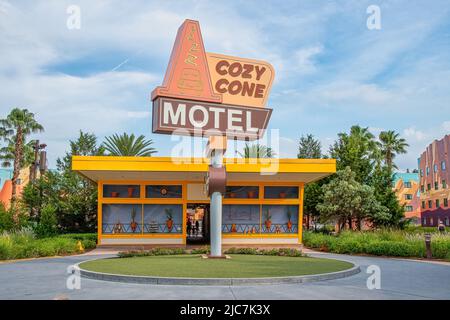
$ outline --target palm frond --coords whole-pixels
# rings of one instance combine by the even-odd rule
[[[110,155],[119,156],[150,156],[157,151],[151,146],[154,142],[150,139],[146,141],[145,136],[141,135],[136,138],[134,134],[129,135],[126,133],[121,134],[123,135],[115,134],[104,139],[106,140],[103,144],[105,150],[109,152]]]

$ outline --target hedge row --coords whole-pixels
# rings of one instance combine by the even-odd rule
[[[156,248],[148,250],[130,251],[123,252],[119,252],[118,256],[121,258],[137,257],[152,256],[169,255],[192,254],[206,254],[210,253],[209,247],[199,248],[190,250],[186,250],[182,248]],[[300,250],[287,248],[273,249],[267,250],[263,249],[249,248],[231,248],[223,252],[226,254],[237,254],[260,255],[284,256],[297,257],[305,256]]]
[[[426,257],[426,251],[424,238],[422,234],[409,234],[405,232],[395,231],[376,231],[372,232],[344,232],[337,236],[318,233],[305,232],[303,238],[305,246],[323,251],[345,254],[368,254],[380,256],[413,257],[422,258]],[[436,233],[432,235],[432,243],[431,245],[433,258],[450,260],[450,233],[440,234]]]

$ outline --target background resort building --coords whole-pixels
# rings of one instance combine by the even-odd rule
[[[420,202],[419,179],[419,173],[395,173],[393,176],[393,187],[395,191],[400,204],[404,205],[405,211],[405,217],[412,219],[415,224],[420,224]]]
[[[420,189],[421,211],[422,226],[437,226],[439,221],[443,222],[446,226],[450,226],[450,209],[449,205],[450,191],[448,184],[450,180],[450,172],[448,167],[450,164],[450,159],[449,155],[450,149],[450,135],[446,135],[443,139],[433,141],[421,155],[418,161],[420,177]]]
[[[0,202],[2,202],[8,209],[11,201],[12,189],[12,181],[11,181],[13,174],[13,169],[0,169]],[[20,172],[19,177],[17,183],[17,195],[20,196],[23,189],[29,181],[29,168],[23,168]]]

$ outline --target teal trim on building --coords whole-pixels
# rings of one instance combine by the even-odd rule
[[[394,173],[393,176],[393,181],[394,185],[398,180],[402,179],[405,182],[411,182],[409,181],[419,182],[419,174],[417,173]]]
[[[0,169],[0,190],[2,189],[4,184],[6,180],[8,180],[12,179],[13,170],[11,169]]]

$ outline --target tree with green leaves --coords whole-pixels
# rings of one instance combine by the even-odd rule
[[[264,145],[258,143],[249,145],[247,142],[243,150],[243,153],[239,152],[240,156],[244,158],[273,158],[275,155],[271,147],[268,147]]]
[[[377,165],[372,173],[371,178],[370,185],[374,188],[375,196],[379,203],[388,209],[388,218],[379,220],[375,218],[373,220],[374,224],[380,226],[388,226],[402,228],[409,222],[405,218],[405,214],[404,206],[400,205],[395,191],[392,187],[393,183],[392,172],[390,168],[386,166],[381,166]]]
[[[65,156],[61,159],[57,158],[57,167],[60,172],[71,172],[72,156],[76,155],[79,156],[103,156],[105,153],[105,149],[103,145],[98,145],[98,141],[96,136],[91,133],[86,133],[80,130],[78,138],[75,140],[70,140],[69,143],[70,148],[70,152],[67,152]]]
[[[388,209],[380,204],[377,200],[374,193],[374,189],[370,186],[361,183],[357,181],[355,173],[348,166],[342,170],[338,171],[334,177],[329,183],[322,186],[323,192],[323,202],[317,205],[317,209],[321,215],[321,220],[325,222],[330,221],[334,221],[338,223],[340,231],[344,229],[346,225],[351,229],[355,221],[358,229],[361,229],[361,224],[363,220],[376,221],[384,221],[389,219]]]
[[[303,205],[304,211],[304,215],[306,219],[306,231],[310,228],[311,221],[315,221],[319,218],[320,214],[319,210],[317,209],[317,205],[323,202],[323,191],[322,186],[326,180],[320,180],[322,181],[309,183],[305,185],[304,194],[304,200]]]
[[[322,158],[321,146],[321,142],[317,139],[316,140],[312,134],[308,134],[305,136],[302,135],[299,142],[299,146],[298,153],[297,157],[301,159],[303,158],[306,159],[318,159]]]
[[[13,208],[16,201],[17,185],[17,181],[19,177],[21,166],[25,164],[26,156],[26,138],[31,134],[41,132],[44,130],[43,126],[36,121],[33,113],[25,109],[14,108],[5,119],[0,119],[0,133],[3,139],[7,144],[8,150],[13,153],[13,159],[5,159],[9,161],[13,160],[12,192],[11,199],[11,204]],[[14,220],[18,219],[19,210],[14,210]],[[13,146],[13,150],[9,148]]]
[[[384,131],[380,132],[378,145],[381,153],[383,155],[386,166],[392,171],[393,168],[397,168],[394,162],[394,159],[397,154],[406,154],[408,145],[405,139],[400,137],[399,133],[395,133],[397,132],[390,130],[388,131]]]
[[[22,199],[23,203],[28,210],[33,212],[37,212],[35,219],[39,222],[41,218],[43,208],[49,205],[55,210],[59,228],[63,232],[92,232],[96,230],[97,224],[97,185],[71,170],[72,155],[95,156],[104,155],[104,147],[98,145],[96,135],[80,131],[79,137],[76,140],[70,141],[70,150],[64,157],[57,160],[57,170],[47,172],[32,184],[28,184],[23,190]]]
[[[338,139],[330,149],[330,153],[331,157],[336,159],[337,163],[337,169],[341,170],[349,166],[356,176],[356,181],[363,183],[368,183],[372,169],[379,157],[377,145],[373,134],[369,132],[368,128],[363,128],[357,125],[351,127],[349,134],[345,133],[338,133]]]
[[[304,215],[306,219],[306,229],[309,229],[311,220],[316,220],[320,213],[317,209],[317,204],[321,203],[323,195],[321,186],[329,180],[327,179],[323,179],[319,181],[306,184],[304,191]],[[319,140],[314,138],[313,134],[308,134],[305,136],[302,135],[299,141],[299,147],[297,157],[303,159],[317,159],[322,158],[321,144]]]
[[[151,155],[157,152],[152,146],[153,142],[151,139],[147,140],[146,141],[145,136],[141,135],[136,138],[134,134],[128,135],[126,132],[121,135],[115,134],[111,136],[105,138],[104,147],[109,153],[109,155],[118,156],[153,156]]]

